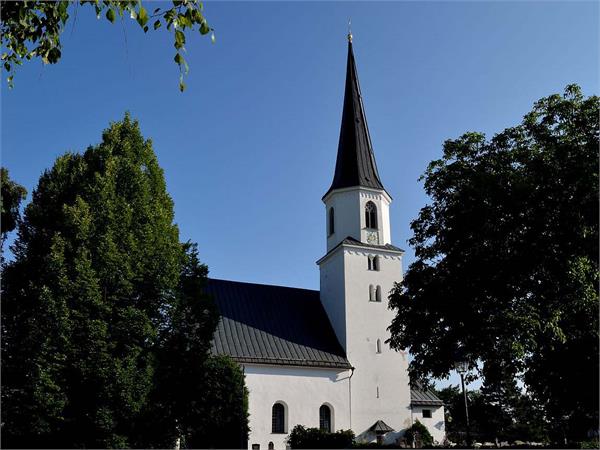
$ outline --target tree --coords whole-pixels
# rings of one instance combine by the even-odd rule
[[[56,64],[60,59],[62,54],[61,35],[67,23],[71,18],[70,10],[75,17],[80,7],[92,7],[99,20],[102,16],[112,23],[119,17],[123,18],[127,16],[136,21],[145,34],[150,28],[157,30],[163,26],[169,31],[173,32],[175,52],[174,60],[180,70],[179,88],[182,92],[186,88],[182,76],[188,72],[188,65],[184,57],[186,38],[186,31],[193,32],[197,29],[202,36],[210,33],[214,43],[214,32],[204,16],[202,3],[197,0],[173,0],[170,9],[155,8],[152,13],[148,12],[139,0],[120,1],[112,0],[81,0],[77,2],[18,1],[2,2],[1,9],[0,30],[2,46],[6,50],[1,56],[3,69],[8,73],[8,84],[13,87],[14,67],[34,58],[40,58],[44,64]]]
[[[411,427],[406,430],[404,434],[404,438],[410,447],[420,448],[425,447],[429,447],[433,445],[433,438],[427,428],[427,427],[417,420]]]
[[[7,234],[16,228],[20,215],[19,209],[21,202],[25,199],[27,192],[25,188],[10,179],[8,170],[3,167],[0,170],[0,176],[1,190],[0,194],[1,216],[0,220],[2,241]]]
[[[565,424],[571,438],[583,435],[598,422],[598,127],[599,99],[595,96],[584,98],[578,86],[569,85],[562,96],[552,95],[537,102],[520,125],[505,130],[488,141],[480,133],[468,133],[455,140],[445,141],[443,158],[432,162],[423,176],[431,204],[425,206],[411,225],[414,234],[409,243],[415,248],[416,261],[410,265],[403,283],[396,285],[390,296],[390,306],[398,312],[390,327],[392,347],[409,349],[414,358],[409,366],[412,378],[445,377],[458,359],[466,359],[474,370],[480,361],[485,384],[520,378],[549,419]]]
[[[178,228],[173,222],[173,203],[166,190],[164,177],[150,142],[142,137],[138,124],[126,115],[123,121],[114,123],[103,133],[102,142],[81,154],[68,153],[58,158],[52,168],[44,172],[25,212],[13,250],[16,259],[4,268],[2,304],[2,438],[5,447],[85,447],[172,446],[176,439],[199,428],[219,425],[208,415],[193,423],[187,408],[192,402],[210,410],[197,386],[215,364],[207,361],[210,342],[219,317],[213,300],[201,293],[208,269],[198,261],[195,245],[179,243]],[[160,421],[148,421],[148,412],[160,410]],[[237,389],[241,380],[231,375],[221,385],[233,380]]]
[[[326,449],[335,449],[352,448],[355,443],[355,436],[352,430],[339,430],[335,432],[330,432],[317,428],[308,428],[302,425],[296,425],[292,430],[287,440],[287,444],[293,449],[313,449],[317,448]]]
[[[505,392],[497,393],[488,386],[484,386],[479,390],[467,390],[471,435],[478,442],[500,442],[504,441],[513,442],[517,440],[525,441],[548,442],[547,424],[540,410],[526,393],[522,393],[515,387],[514,391],[509,394]],[[458,443],[464,442],[466,437],[466,423],[464,401],[463,395],[458,386],[452,385],[436,391],[436,395],[443,400],[445,408],[446,434],[450,441]]]

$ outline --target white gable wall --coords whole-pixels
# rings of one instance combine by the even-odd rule
[[[332,409],[332,431],[343,429],[350,429],[349,382],[350,371],[346,370],[245,364],[244,367],[247,387],[249,391],[249,422],[250,430],[248,449],[254,444],[259,444],[261,450],[267,450],[269,442],[273,442],[275,450],[286,449],[286,440],[295,425],[299,424],[309,427],[319,427],[319,408],[325,403]],[[286,434],[272,434],[272,406],[277,402],[283,403],[286,410]]]

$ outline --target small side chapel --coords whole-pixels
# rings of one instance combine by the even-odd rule
[[[418,420],[428,428],[435,441],[441,443],[445,435],[443,402],[431,392],[409,388],[408,353],[391,350],[386,342],[394,312],[387,308],[387,297],[394,283],[402,279],[402,250],[391,244],[389,209],[392,199],[381,182],[372,147],[358,80],[351,35],[349,34],[344,102],[337,158],[332,184],[322,198],[325,208],[327,245],[325,255],[317,261],[320,271],[320,291],[210,279],[206,289],[215,299],[222,315],[212,345],[212,353],[229,355],[243,366],[249,393],[250,434],[248,449],[286,449],[288,433],[298,424],[333,431],[352,428],[359,442],[398,443],[406,429]]]

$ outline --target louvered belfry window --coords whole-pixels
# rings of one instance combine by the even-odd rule
[[[365,204],[365,220],[366,228],[377,229],[377,208],[373,202],[370,201]]]
[[[275,403],[272,408],[272,433],[285,433],[285,410],[284,406],[280,403]]]
[[[331,412],[330,408],[326,405],[322,405],[319,410],[319,423],[320,429],[326,432],[331,432]]]

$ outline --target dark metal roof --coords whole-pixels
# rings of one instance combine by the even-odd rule
[[[384,190],[378,172],[373,152],[360,89],[352,45],[349,41],[348,48],[347,70],[342,118],[339,143],[334,177],[331,186],[325,195],[335,189],[357,186],[361,186]]]
[[[205,290],[213,296],[219,309],[221,316],[212,344],[212,353],[229,355],[240,363],[251,363],[285,365],[336,368],[351,368],[343,350],[336,337],[320,301],[319,291],[232,281],[209,279]]]
[[[376,250],[392,251],[398,253],[403,253],[405,251],[391,244],[380,245],[376,245],[362,242],[349,236],[348,236],[330,250],[328,251],[326,255],[319,259],[316,263],[319,264],[331,254],[337,250],[340,246],[345,245],[351,245]]]
[[[389,426],[384,422],[382,420],[378,420],[375,424],[370,427],[369,430],[378,433],[385,433],[390,432],[395,430]]]
[[[342,244],[353,245],[370,248],[384,250],[390,250],[399,252],[403,252],[405,251],[391,244],[380,245],[376,245],[367,243],[364,243],[349,236],[341,242]]]
[[[411,405],[420,406],[443,406],[443,401],[436,396],[431,390],[416,388],[411,388]]]

